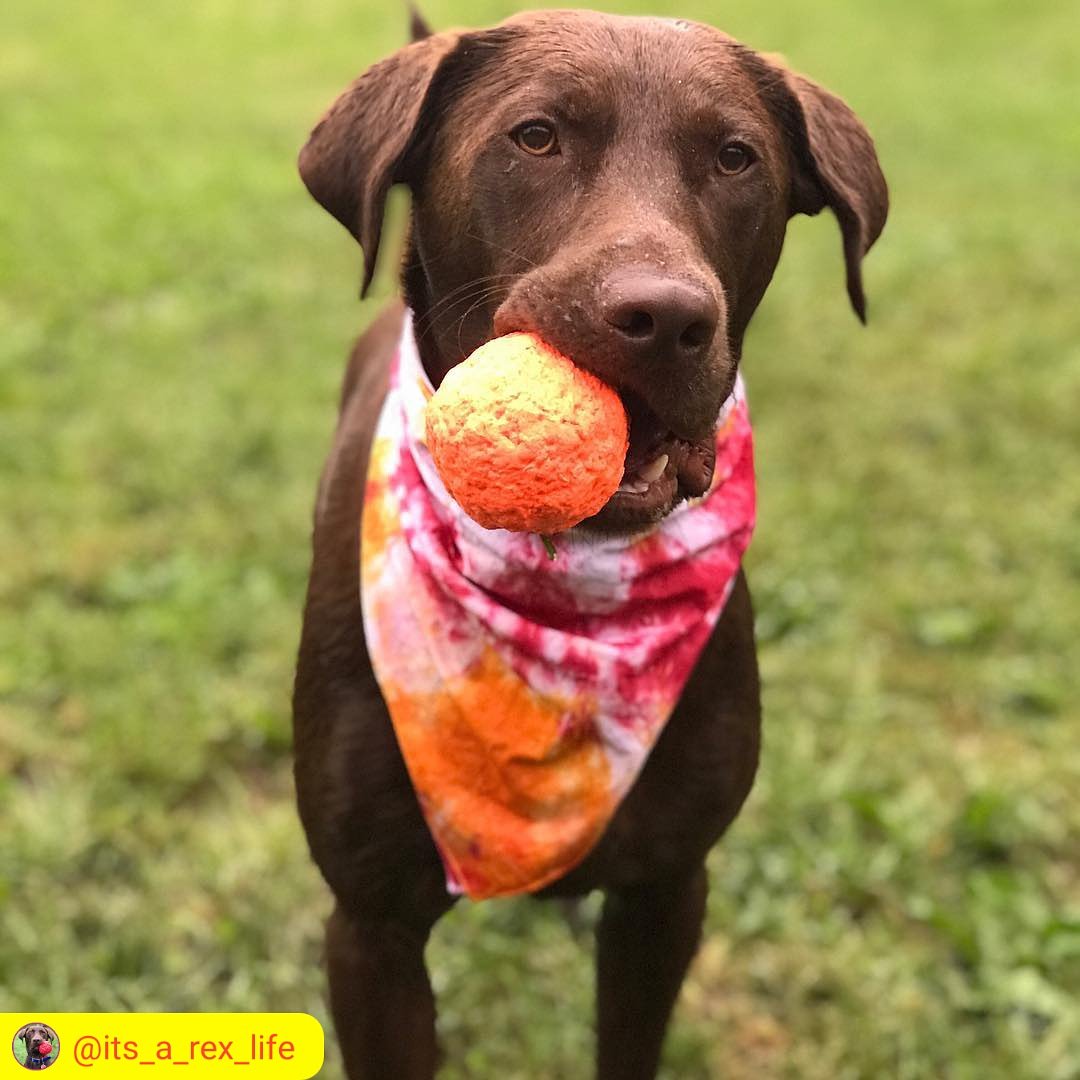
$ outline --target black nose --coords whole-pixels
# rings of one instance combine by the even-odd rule
[[[601,307],[604,320],[615,329],[619,348],[623,354],[639,360],[662,360],[687,361],[700,357],[712,342],[720,313],[715,297],[699,285],[653,272],[641,270],[618,273],[609,277],[602,287]]]

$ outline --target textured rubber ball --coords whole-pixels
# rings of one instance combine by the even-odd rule
[[[533,335],[518,333],[490,340],[448,373],[425,409],[426,442],[443,483],[465,512],[482,526],[550,535],[567,529],[598,512],[616,490],[622,478],[628,442],[628,418],[617,392]]]

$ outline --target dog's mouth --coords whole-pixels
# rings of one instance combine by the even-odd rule
[[[693,441],[682,438],[666,427],[660,417],[637,395],[625,390],[620,393],[629,417],[629,443],[620,486],[600,511],[586,522],[609,532],[637,528],[661,520],[680,500],[701,496],[709,489],[715,466],[715,443],[711,435],[707,439]]]
[[[560,333],[542,329],[534,316],[522,317],[506,301],[496,312],[492,325],[496,335],[502,336],[516,332],[532,333],[559,349],[581,366],[606,382],[619,394],[628,416],[629,436],[621,483],[604,506],[577,527],[603,533],[633,533],[661,520],[682,500],[704,495],[711,485],[715,466],[715,414],[706,436],[696,437],[704,424],[701,412],[683,419],[696,430],[676,430],[674,416],[667,420],[638,392],[610,377],[605,365],[582,363],[582,352],[573,342],[565,343]]]

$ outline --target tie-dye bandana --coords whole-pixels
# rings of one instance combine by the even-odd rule
[[[361,565],[363,615],[369,653],[420,805],[445,865],[448,890],[478,899],[535,891],[566,874],[594,847],[647,759],[730,592],[754,524],[755,500],[751,430],[741,382],[720,413],[714,481],[705,496],[681,504],[659,523],[631,537],[588,538],[572,530],[554,537],[554,560],[537,535],[486,529],[473,522],[447,494],[423,442],[425,403],[432,393],[407,320],[373,443],[362,518]]]

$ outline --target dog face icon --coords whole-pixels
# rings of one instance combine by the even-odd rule
[[[59,1052],[59,1039],[54,1030],[47,1025],[37,1022],[22,1026],[16,1034],[13,1043],[13,1050],[17,1061],[25,1068],[32,1070],[43,1070],[55,1063]]]

